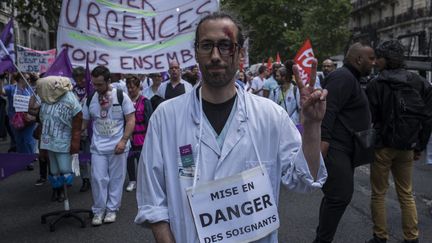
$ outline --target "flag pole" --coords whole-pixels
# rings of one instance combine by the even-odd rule
[[[39,99],[37,95],[35,93],[31,86],[25,77],[19,69],[17,65],[12,61],[12,62],[14,66],[25,82],[30,89],[33,96],[34,95],[36,99],[36,101],[39,105],[41,104]],[[0,40],[0,45],[2,49],[10,59],[10,55],[8,51],[4,45],[2,40]]]

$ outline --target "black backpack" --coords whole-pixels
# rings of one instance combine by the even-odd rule
[[[425,103],[421,95],[409,82],[387,83],[386,81],[386,85],[391,91],[389,106],[387,111],[389,115],[385,124],[383,124],[383,138],[384,145],[390,146],[397,149],[406,150],[414,149],[419,141],[419,134],[422,128],[422,123],[426,117],[424,113],[425,111]]]

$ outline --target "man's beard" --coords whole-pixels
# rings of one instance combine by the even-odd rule
[[[228,68],[225,69],[226,72],[221,73],[215,72],[209,72],[208,67],[213,67],[210,65],[202,72],[203,77],[203,81],[207,84],[212,87],[218,88],[219,87],[223,87],[231,83],[234,78],[235,74],[235,71],[231,70]]]

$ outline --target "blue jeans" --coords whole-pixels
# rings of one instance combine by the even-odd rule
[[[50,164],[50,170],[52,175],[56,175],[63,174],[72,173],[71,156],[69,153],[65,153],[48,151],[48,153]]]
[[[21,130],[17,130],[12,127],[12,130],[14,134],[16,145],[16,150],[18,153],[31,154],[35,153],[35,149],[36,143],[35,139],[33,137],[33,132],[35,128],[35,124],[28,126]]]

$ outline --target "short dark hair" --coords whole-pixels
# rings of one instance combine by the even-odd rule
[[[405,47],[397,40],[389,40],[383,42],[376,47],[375,52],[377,58],[384,58],[386,61],[386,69],[396,69],[400,68],[405,67],[404,58]]]
[[[131,84],[137,87],[140,87],[140,84],[141,82],[138,76],[133,74],[129,74],[127,75],[126,76],[126,85],[130,85]]]
[[[111,76],[109,69],[107,67],[99,65],[92,70],[91,75],[92,77],[96,77],[103,76],[105,82],[106,80],[106,82],[110,81],[110,74]]]
[[[196,49],[197,46],[199,41],[199,29],[202,24],[207,21],[221,19],[228,19],[232,21],[236,26],[238,30],[237,37],[237,43],[241,49],[243,46],[245,38],[243,33],[243,29],[241,24],[233,15],[233,14],[223,11],[218,11],[209,14],[202,18],[199,22],[196,29],[195,34],[195,41],[194,45]]]
[[[260,74],[264,73],[267,69],[268,68],[264,65],[261,65],[258,69],[258,74]]]
[[[84,77],[85,73],[85,69],[83,67],[79,66],[75,68],[74,68],[72,72],[72,76],[74,80],[75,78],[75,80],[79,77]]]

